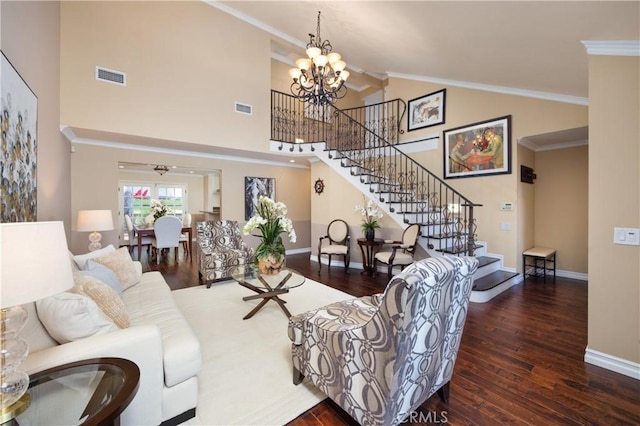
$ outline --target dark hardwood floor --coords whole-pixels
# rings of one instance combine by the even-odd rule
[[[515,286],[485,304],[471,303],[451,386],[449,403],[443,404],[436,394],[425,402],[406,424],[494,425],[499,424],[556,425],[640,425],[640,381],[585,363],[583,359],[587,341],[587,282],[558,278],[555,284],[545,283],[529,277],[524,283]],[[324,265],[318,275],[318,264],[310,261],[308,254],[287,256],[287,264],[308,277],[356,296],[366,295],[383,291],[387,282],[385,273],[373,278],[363,277],[358,269],[346,275],[339,259],[330,270]],[[196,259],[174,263],[173,256],[163,257],[159,265],[148,264],[143,250],[143,270],[160,270],[172,289],[198,285]],[[330,400],[325,400],[288,424],[292,426],[317,425],[351,425],[356,423]]]

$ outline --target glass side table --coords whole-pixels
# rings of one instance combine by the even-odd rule
[[[138,389],[140,373],[138,366],[131,361],[119,358],[95,358],[62,365],[31,375],[28,392],[31,400],[25,410],[13,418],[2,424],[23,426],[52,424],[67,425],[120,425],[119,417],[134,397]]]

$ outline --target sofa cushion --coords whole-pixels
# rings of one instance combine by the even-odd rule
[[[160,328],[163,342],[163,361],[165,386],[173,386],[197,375],[200,370],[201,362],[200,343],[174,301],[170,289],[160,272],[155,271],[144,273],[138,284],[124,291],[123,300],[129,314],[131,326],[142,325],[155,325]]]
[[[94,335],[118,330],[117,326],[106,317],[91,298],[80,294],[64,292],[59,294],[37,301],[36,306],[38,317],[51,336],[61,344],[66,343]]]
[[[90,259],[98,257],[103,257],[107,255],[116,251],[115,247],[113,245],[109,245],[98,250],[93,251],[80,255],[76,255],[72,257],[80,270],[84,269],[87,262]]]
[[[119,297],[122,297],[123,290],[118,278],[112,270],[105,266],[91,259],[86,263],[85,269],[81,273],[95,278],[108,285],[117,293]]]
[[[123,289],[124,290],[136,284],[140,278],[129,252],[126,247],[123,247],[103,257],[98,257],[91,259],[94,261],[107,267],[113,271],[117,277]]]
[[[93,300],[107,317],[120,328],[128,328],[130,324],[129,317],[123,301],[118,295],[110,286],[91,276],[79,272],[74,274],[74,286],[69,292],[86,295]]]

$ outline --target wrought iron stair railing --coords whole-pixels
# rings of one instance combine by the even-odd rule
[[[389,211],[398,215],[405,224],[417,223],[421,225],[421,235],[427,239],[428,247],[444,253],[474,255],[476,248],[477,229],[474,208],[481,206],[471,201],[402,151],[396,146],[402,131],[400,126],[406,107],[403,101],[398,99],[364,107],[341,110],[330,105],[323,107],[304,104],[292,96],[278,91],[272,91],[272,116],[271,139],[284,143],[300,143],[325,142],[330,157],[340,161],[341,166],[350,170],[350,174],[364,184]]]

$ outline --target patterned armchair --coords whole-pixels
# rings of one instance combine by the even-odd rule
[[[208,289],[213,282],[229,279],[235,267],[253,262],[253,249],[247,246],[242,237],[237,221],[223,220],[216,221],[197,222],[197,256],[199,279],[200,284],[206,283]]]
[[[298,384],[306,377],[362,425],[397,425],[435,392],[447,403],[449,387],[466,317],[473,279],[478,263],[477,259],[470,257],[435,257],[418,261],[409,266],[390,281],[384,293],[340,302],[312,311],[291,317],[289,321],[289,336],[292,341],[294,384]]]

